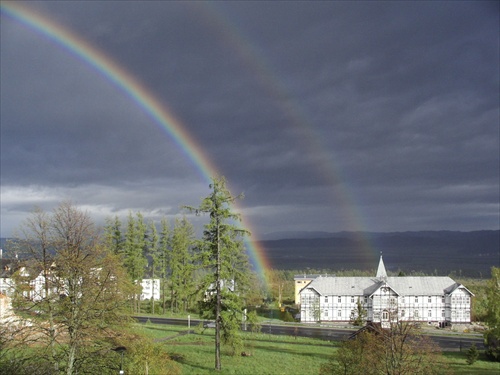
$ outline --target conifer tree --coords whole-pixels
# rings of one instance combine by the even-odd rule
[[[104,234],[106,246],[116,254],[123,254],[124,242],[123,235],[121,231],[121,226],[122,224],[118,216],[113,217],[115,218],[106,218],[106,225],[104,229]]]
[[[164,315],[166,311],[166,295],[167,277],[169,273],[170,259],[170,229],[166,218],[162,218],[161,223],[161,229],[159,243],[159,251],[160,273],[161,280],[162,310]]]
[[[148,254],[151,258],[150,270],[152,281],[152,288],[151,311],[153,313],[155,313],[155,301],[154,297],[155,293],[155,280],[157,276],[159,270],[160,262],[160,257],[159,238],[157,230],[154,221],[150,221],[149,225],[148,244]]]
[[[205,292],[205,296],[201,304],[202,316],[215,318],[215,370],[221,370],[220,354],[221,336],[225,343],[229,343],[236,338],[244,307],[243,296],[239,294],[236,276],[241,270],[240,263],[243,258],[244,248],[242,241],[243,236],[249,234],[246,230],[239,228],[234,224],[240,220],[240,216],[232,211],[232,205],[236,199],[241,197],[233,197],[227,188],[225,178],[213,178],[211,186],[212,193],[201,201],[199,208],[185,207],[196,214],[206,214],[210,215],[210,221],[205,226],[203,238],[197,245],[202,267],[209,272],[202,285],[202,292]]]
[[[140,283],[143,277],[147,261],[144,255],[146,230],[142,214],[138,213],[136,214],[137,220],[130,212],[129,214],[127,226],[127,231],[125,237],[125,250],[124,248],[125,258],[124,263],[132,282],[137,283],[136,291],[133,298],[133,308],[134,312],[138,312],[139,308],[140,292]]]
[[[193,260],[192,249],[194,241],[194,229],[190,222],[185,217],[181,219],[176,219],[171,240],[171,258],[170,262],[171,272],[172,294],[171,307],[173,311],[186,311],[188,304],[188,297],[193,286]],[[181,307],[179,310],[179,303]]]
[[[469,365],[471,365],[475,363],[479,357],[479,352],[475,344],[472,344],[470,348],[468,350],[466,354],[466,363]]]

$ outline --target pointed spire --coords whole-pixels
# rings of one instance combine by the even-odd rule
[[[382,255],[382,251],[380,254],[380,258],[376,276],[378,278],[387,278],[387,274],[383,260]]]

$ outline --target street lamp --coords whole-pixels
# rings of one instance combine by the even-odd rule
[[[113,349],[112,350],[120,354],[121,356],[120,370],[119,373],[120,375],[124,375],[123,366],[123,360],[124,352],[126,351],[126,347],[122,346],[120,346]]]

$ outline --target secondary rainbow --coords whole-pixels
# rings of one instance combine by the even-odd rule
[[[240,60],[247,70],[254,73],[255,79],[266,92],[270,100],[286,119],[287,126],[293,126],[298,132],[298,145],[304,148],[306,154],[316,156],[315,166],[318,174],[332,188],[330,197],[335,208],[340,213],[348,228],[356,237],[365,255],[365,266],[369,266],[375,262],[379,253],[371,242],[366,230],[365,218],[369,216],[361,212],[354,193],[355,189],[347,185],[347,180],[342,173],[342,169],[337,164],[334,150],[326,146],[322,137],[314,128],[310,120],[311,116],[305,109],[290,93],[271,62],[264,53],[263,49],[259,48],[241,26],[245,22],[236,22],[238,14],[230,11],[216,2],[200,2],[198,3],[189,3],[192,11],[196,12],[220,39],[239,56]]]
[[[30,29],[37,32],[66,50],[89,65],[106,79],[112,83],[141,108],[155,123],[163,128],[197,169],[205,181],[209,183],[212,177],[220,175],[216,168],[202,149],[184,128],[182,124],[165,104],[160,103],[150,91],[140,82],[124,69],[107,56],[65,28],[42,15],[14,2],[2,2],[0,6],[1,12]],[[266,271],[270,269],[270,264],[265,255],[265,251],[259,243],[246,241],[252,263],[261,277],[266,278]],[[242,226],[251,232],[251,226],[248,220],[242,217]],[[239,212],[242,208],[235,207]]]

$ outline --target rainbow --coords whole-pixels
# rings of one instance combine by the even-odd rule
[[[205,182],[210,183],[212,177],[220,175],[217,169],[203,151],[201,147],[189,134],[181,122],[164,104],[160,103],[148,89],[128,72],[103,53],[90,45],[84,40],[75,35],[66,28],[16,2],[0,2],[1,13],[7,16],[48,39],[86,63],[114,85],[135,103],[159,126],[166,131],[176,144],[197,169]],[[249,251],[250,259],[256,270],[263,280],[267,283],[267,271],[271,269],[271,265],[266,256],[265,250],[258,242],[246,240],[246,245]],[[251,223],[241,215],[241,226],[251,232]],[[242,211],[239,207],[235,206],[236,211]]]
[[[314,128],[310,120],[311,116],[305,113],[304,107],[291,96],[284,82],[278,78],[279,76],[271,63],[247,34],[237,22],[237,14],[231,12],[216,2],[201,2],[194,5],[188,3],[214,32],[237,54],[247,70],[253,73],[255,78],[279,111],[283,114],[286,119],[287,126],[293,126],[298,132],[298,145],[306,149],[305,153],[316,156],[318,161],[314,164],[318,173],[323,179],[327,186],[332,186],[331,203],[341,214],[347,228],[355,234],[360,245],[366,256],[367,265],[375,264],[379,252],[372,245],[368,236],[363,234],[367,226],[363,219],[368,216],[360,212],[357,198],[354,193],[354,189],[348,187],[340,167],[336,164],[334,151],[327,146],[318,132]]]

